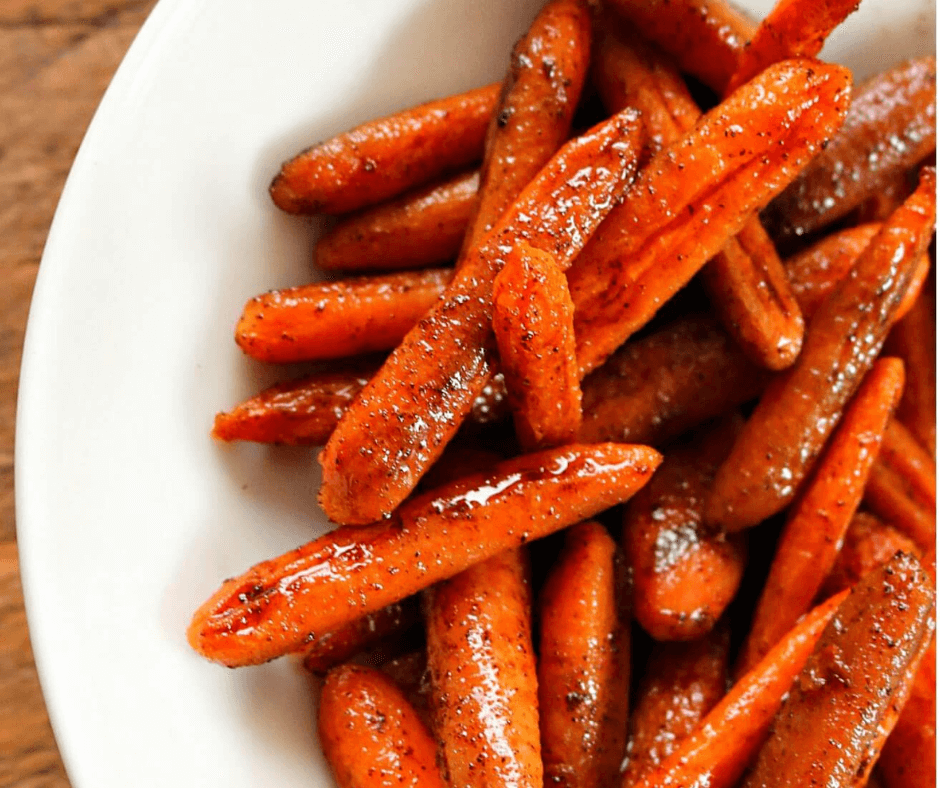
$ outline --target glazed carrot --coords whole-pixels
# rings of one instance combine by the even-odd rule
[[[722,0],[610,0],[609,6],[632,22],[643,36],[659,45],[676,58],[682,71],[690,73],[720,94],[724,94],[725,88],[736,69],[740,50],[754,35],[755,25],[745,16]]]
[[[856,225],[884,221],[896,208],[900,206],[913,190],[916,180],[911,171],[898,171],[889,177],[877,191],[867,196],[863,202],[847,216],[846,220],[849,225]]]
[[[592,446],[573,446],[527,455],[498,464],[490,473],[470,476],[416,497],[401,507],[394,517],[366,528],[341,528],[280,557],[259,564],[238,578],[228,580],[195,614],[188,630],[189,643],[203,656],[229,666],[256,664],[299,649],[318,633],[328,632],[459,572],[502,551],[588,518],[629,498],[652,474],[660,460],[658,453],[646,447],[603,444]]]
[[[538,673],[538,711],[546,785],[564,788],[605,788],[613,783],[620,769],[626,742],[629,682],[629,620],[623,605],[623,589],[618,581],[617,547],[603,526],[593,521],[576,525],[566,533],[565,546],[542,591],[540,603],[541,616]]]
[[[500,85],[495,84],[428,103],[364,124],[308,149],[283,164],[270,186],[271,197],[277,206],[290,213],[344,213],[383,201],[480,159],[489,122],[498,101]]]
[[[656,788],[667,785],[671,788],[693,788],[706,785],[710,788],[729,788],[736,783],[754,757],[764,740],[778,710],[795,677],[800,673],[827,625],[849,592],[844,592],[815,608],[751,671],[742,677],[698,725],[660,765],[646,773],[635,785],[642,788]]]
[[[774,237],[781,242],[793,241],[820,229],[848,213],[900,171],[909,170],[935,148],[936,133],[935,123],[936,66],[934,56],[904,63],[873,78],[858,88],[844,125],[830,144],[768,208],[765,217]]]
[[[599,366],[618,346],[653,316],[660,306],[691,278],[746,222],[749,216],[782,189],[836,129],[844,113],[848,99],[849,74],[844,68],[805,61],[788,61],[771,68],[703,117],[693,131],[655,156],[630,187],[624,201],[612,211],[571,268],[568,281],[575,306],[575,329],[582,375]]]
[[[552,253],[560,267],[566,266],[612,205],[612,201],[633,175],[640,126],[635,111],[625,111],[566,144],[525,189],[502,219],[485,244],[470,254],[442,299],[406,337],[344,415],[319,458],[324,472],[319,502],[335,521],[350,524],[366,523],[389,513],[406,497],[466,419],[475,398],[488,383],[494,371],[494,342],[492,334],[492,283],[504,263],[504,249],[523,238],[532,246]]]
[[[543,773],[540,749],[536,668],[531,632],[531,595],[527,557],[523,550],[509,550],[425,591],[424,603],[435,728],[450,784],[472,788],[497,785],[541,788]]]
[[[850,274],[841,280],[812,317],[804,346],[797,363],[766,390],[725,463],[719,471],[706,508],[706,520],[732,531],[752,526],[786,507],[807,475],[850,398],[878,354],[915,269],[933,233],[935,210],[935,172],[927,169],[916,192],[892,215],[856,262]]]
[[[479,179],[478,171],[470,171],[444,181],[408,193],[396,199],[345,217],[318,239],[314,256],[316,265],[327,270],[399,269],[416,268],[443,263],[457,256],[475,203]]]
[[[493,328],[510,402],[513,409],[517,436],[523,448],[528,450],[573,442],[581,422],[581,393],[575,346],[573,323],[573,308],[565,277],[550,254],[520,242],[507,254],[505,264],[493,283]]]
[[[317,636],[304,650],[304,667],[312,673],[320,674],[392,636],[403,633],[419,622],[420,614],[417,597],[410,597],[352,621],[332,631]]]
[[[702,507],[715,472],[730,451],[742,424],[740,417],[736,414],[714,424],[696,436],[689,445],[669,453],[649,484],[635,496],[625,511],[623,523],[623,543],[628,565],[632,572],[634,617],[657,640],[690,640],[707,635],[736,594],[743,574],[746,557],[745,542],[739,537],[726,539],[724,535],[703,528]]]
[[[240,348],[250,356],[261,361],[280,363],[339,358],[393,348],[434,304],[445,290],[453,275],[450,269],[429,269],[417,272],[403,272],[320,283],[269,292],[248,302],[236,328],[235,339]]]
[[[728,626],[718,625],[703,638],[685,643],[656,643],[650,653],[631,716],[627,763],[623,778],[623,786],[632,786],[647,772],[659,766],[695,728],[725,694],[728,676],[730,640]]]
[[[428,728],[433,733],[433,721],[430,708],[431,698],[430,678],[427,666],[426,647],[404,654],[383,662],[378,668],[394,682]]]
[[[899,359],[885,358],[876,361],[849,405],[799,499],[790,510],[754,616],[751,629],[738,659],[738,672],[745,672],[754,666],[812,605],[813,600],[833,566],[854,513],[861,501],[870,470],[881,448],[882,438],[904,386],[904,365]]]
[[[380,671],[360,666],[346,665],[330,671],[323,686],[318,715],[318,731],[323,750],[339,788],[388,788],[394,785],[407,785],[416,788],[445,788],[445,783],[436,762],[436,746],[428,730],[399,689]]]
[[[821,785],[850,786],[864,784],[910,690],[913,676],[929,644],[933,631],[934,595],[927,577],[914,557],[900,553],[887,564],[865,577],[840,607],[823,634],[775,720],[773,733],[760,751],[755,765],[742,788]]]
[[[758,27],[756,32],[741,51],[736,70],[729,82],[726,91],[730,92],[753,78],[767,67],[782,60],[797,57],[815,57],[819,53],[832,30],[842,22],[847,16],[858,8],[859,0],[778,0],[771,11]]]
[[[903,359],[906,365],[907,382],[898,412],[898,418],[933,456],[936,452],[936,317],[934,284],[931,280],[924,288],[922,294],[913,305],[910,313],[906,316],[892,329],[885,346],[886,351]]]

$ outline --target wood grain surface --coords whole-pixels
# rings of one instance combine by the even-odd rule
[[[91,117],[112,75],[155,1],[145,0],[0,0],[0,264],[3,268],[0,290],[0,788],[64,788],[70,785],[56,748],[41,694],[29,642],[18,571],[14,518],[13,459],[16,394],[23,338],[31,293],[45,239],[65,178]]]

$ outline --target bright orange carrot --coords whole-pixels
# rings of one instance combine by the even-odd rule
[[[573,442],[581,422],[581,393],[573,324],[573,308],[565,277],[550,254],[520,242],[507,255],[505,265],[493,283],[493,327],[510,403],[513,408],[517,435],[523,448],[528,450]]]
[[[320,268],[330,270],[391,270],[422,267],[443,263],[457,256],[475,203],[479,181],[479,172],[471,171],[432,185],[410,192],[391,202],[381,204],[344,218],[319,238],[315,252],[315,262]]]
[[[319,458],[324,472],[319,501],[332,520],[352,524],[365,523],[390,513],[411,491],[467,417],[474,400],[490,380],[494,370],[494,342],[492,334],[492,283],[504,263],[504,248],[524,238],[534,248],[551,252],[562,268],[576,254],[633,174],[640,126],[635,112],[625,111],[566,144],[526,188],[504,216],[485,244],[468,256],[445,295],[408,335],[348,410]]]
[[[934,595],[929,580],[914,557],[898,553],[890,562],[864,578],[840,607],[826,629],[775,720],[773,732],[760,751],[755,765],[742,788],[776,788],[786,786],[852,786],[864,784],[909,694],[914,674],[933,636]]]
[[[729,669],[730,629],[719,624],[702,639],[683,643],[656,643],[651,651],[630,720],[630,734],[623,786],[633,785],[646,773],[660,765],[696,727],[725,694]]]
[[[347,665],[334,669],[327,677],[321,694],[318,718],[318,731],[323,750],[339,788],[385,788],[392,785],[407,785],[416,788],[445,788],[445,783],[436,762],[436,746],[429,732],[399,689],[380,671],[366,667]]]
[[[301,648],[319,633],[330,632],[356,618],[369,614],[505,550],[586,519],[628,498],[651,477],[661,458],[656,451],[645,447],[602,444],[593,446],[570,446],[520,457],[500,463],[489,473],[470,476],[416,497],[401,507],[394,518],[363,528],[338,529],[280,557],[257,565],[241,576],[227,581],[195,614],[188,631],[189,642],[202,656],[229,666],[257,664]]]
[[[842,279],[812,317],[802,353],[795,366],[767,388],[729,456],[718,473],[706,507],[706,520],[732,531],[753,526],[789,505],[839,419],[842,410],[878,354],[919,261],[933,233],[935,210],[935,172],[927,169],[916,192],[888,220],[852,268],[851,275]]]
[[[738,672],[745,672],[754,666],[811,606],[814,598],[833,566],[854,513],[861,501],[871,467],[881,449],[882,437],[904,387],[904,365],[899,359],[886,358],[876,361],[849,405],[800,497],[790,511],[756,610],[749,635],[738,658]]]
[[[500,785],[522,788],[541,788],[543,772],[540,747],[536,669],[531,630],[531,592],[526,554],[522,549],[507,551],[473,567],[425,592],[424,603],[435,728],[450,785],[476,788]]]
[[[488,126],[499,96],[500,85],[495,84],[428,103],[364,124],[302,152],[284,164],[270,186],[270,195],[277,206],[290,213],[344,213],[383,201],[480,159]]]
[[[847,595],[846,591],[815,608],[751,671],[741,678],[700,723],[659,766],[646,773],[635,785],[639,788],[657,788],[667,785],[671,788],[693,788],[706,785],[710,788],[729,788],[737,782],[763,743],[774,717],[796,676],[800,673],[827,625]]]
[[[542,591],[538,685],[538,704],[545,783],[562,788],[607,788],[618,775],[626,742],[629,682],[629,620],[624,609],[622,584],[618,582],[617,548],[604,527],[594,521],[573,526],[567,533],[564,548]]]
[[[280,363],[339,358],[393,348],[441,296],[454,274],[450,269],[430,269],[417,272],[405,272],[348,279],[330,283],[320,283],[269,292],[248,302],[236,328],[236,342],[246,354],[261,361]]]
[[[703,503],[716,471],[731,449],[743,423],[736,413],[699,433],[689,445],[669,453],[650,483],[635,496],[625,511],[623,523],[623,543],[628,565],[632,571],[634,617],[657,640],[688,640],[701,637],[710,631],[736,594],[743,574],[746,557],[745,542],[739,537],[728,539],[722,534],[705,529],[702,516]]]
[[[655,312],[743,227],[750,215],[780,191],[838,127],[847,107],[850,76],[844,68],[805,61],[788,61],[771,68],[701,118],[694,131],[656,155],[629,188],[625,200],[612,211],[571,268],[568,279],[575,308],[575,325],[582,375],[597,367],[630,335],[648,322]]]
[[[848,213],[900,171],[910,170],[936,147],[936,66],[934,56],[904,63],[871,79],[859,87],[843,127],[830,144],[768,208],[765,217],[775,239],[781,242],[791,242],[817,231]]]

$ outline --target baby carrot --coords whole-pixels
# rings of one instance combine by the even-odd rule
[[[323,685],[318,716],[318,731],[323,750],[339,788],[385,788],[391,785],[407,785],[413,788],[446,788],[436,761],[436,746],[428,730],[399,689],[380,671],[360,666],[346,665],[330,671]]]
[[[586,519],[629,498],[650,477],[661,460],[657,452],[646,447],[602,444],[591,446],[575,445],[520,457],[497,464],[490,473],[473,475],[422,494],[403,505],[393,518],[365,528],[340,528],[280,557],[259,564],[238,578],[229,579],[195,614],[188,631],[189,643],[204,657],[231,666],[257,664],[302,648],[309,640],[399,600],[505,550]]]
[[[738,658],[738,671],[743,672],[753,667],[811,606],[814,598],[834,563],[853,515],[861,501],[871,467],[881,448],[882,437],[904,387],[904,365],[899,359],[886,358],[876,361],[849,405],[800,497],[790,511],[756,610],[749,635]]]
[[[917,191],[892,215],[854,265],[850,275],[841,280],[812,317],[803,350],[795,366],[783,374],[765,392],[719,472],[706,507],[706,521],[732,532],[753,526],[789,505],[840,417],[843,408],[880,351],[892,321],[933,232],[935,212],[935,172],[926,168]]]
[[[445,290],[453,275],[451,269],[430,269],[425,271],[396,273],[347,279],[330,283],[320,283],[269,292],[248,302],[236,328],[236,342],[246,354],[261,361],[279,363],[340,358],[393,348],[434,304]]]
[[[480,159],[489,122],[498,101],[500,85],[495,84],[428,103],[364,124],[302,152],[284,164],[270,186],[271,197],[277,206],[290,213],[344,213],[383,201]]]
[[[538,683],[538,709],[546,784],[566,788],[607,788],[618,776],[626,742],[629,682],[629,625],[622,601],[623,589],[618,581],[617,547],[603,526],[593,521],[576,525],[567,531],[565,546],[542,591]]]
[[[396,199],[345,217],[318,239],[314,257],[316,265],[325,270],[392,270],[423,267],[446,262],[455,258],[459,250],[475,203],[479,179],[478,171],[470,171],[444,181],[408,193]]]
[[[509,550],[472,567],[425,592],[424,604],[435,729],[450,785],[474,788],[502,785],[523,788],[541,788],[543,770],[540,749],[536,668],[531,632],[531,591],[525,551]]]

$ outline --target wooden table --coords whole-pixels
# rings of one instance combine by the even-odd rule
[[[128,46],[154,4],[154,0],[0,0],[0,264],[3,268],[0,290],[0,788],[64,788],[69,785],[49,724],[30,649],[19,579],[14,521],[13,454],[16,395],[22,344],[30,297],[45,239],[64,181],[93,112]]]

